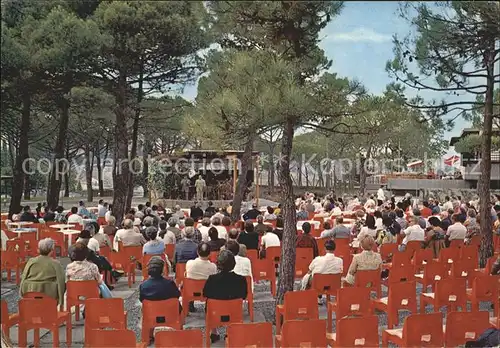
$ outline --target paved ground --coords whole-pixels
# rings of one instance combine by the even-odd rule
[[[138,299],[138,286],[142,280],[141,272],[137,272],[136,277],[136,283],[129,289],[125,278],[120,279],[115,288],[112,292],[114,297],[124,298],[124,305],[127,312],[127,326],[136,333],[137,338],[139,339],[141,330],[141,305]],[[274,310],[274,300],[271,295],[268,282],[262,282],[255,285],[254,292],[254,310],[255,322],[271,322],[274,324],[275,319]],[[17,302],[19,299],[18,288],[15,284],[2,281],[1,288],[1,298],[7,301],[10,312],[17,312]],[[204,329],[204,303],[195,303],[196,313],[190,313],[186,320],[185,329]],[[73,347],[83,347],[84,333],[83,319],[76,321],[73,315],[73,329],[72,333],[73,337]],[[52,347],[52,337],[45,329],[41,331],[41,342],[42,347]],[[379,320],[379,332],[387,328],[386,317],[385,313],[377,313]],[[10,336],[14,344],[17,345],[18,339],[17,327],[10,329]],[[65,327],[60,327],[60,338],[61,346],[65,347],[66,340]],[[326,307],[323,300],[323,305],[320,306],[320,319],[326,319]],[[250,321],[246,305],[245,305],[244,316],[245,323]],[[490,304],[488,303],[482,303],[481,310],[490,310]],[[33,331],[28,332],[28,342],[33,343]],[[215,347],[224,347],[224,342],[222,341],[212,346]],[[407,312],[400,312],[400,320],[410,313]],[[69,259],[62,259],[62,264],[67,264]],[[385,287],[381,295],[388,296]],[[224,336],[225,330],[221,328],[220,333]],[[416,293],[421,293],[421,287],[418,287]],[[427,312],[431,312],[431,307],[427,307]],[[333,327],[335,330],[335,318],[334,316]],[[4,273],[1,280],[5,279]]]

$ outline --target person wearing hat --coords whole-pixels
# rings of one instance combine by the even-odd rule
[[[257,209],[257,205],[258,204],[254,203],[252,204],[252,208],[243,215],[243,219],[244,221],[249,220],[253,220],[257,219],[257,215],[258,216],[262,213]]]
[[[326,252],[324,256],[319,256],[315,257],[309,266],[309,270],[307,274],[303,277],[301,287],[304,290],[311,288],[312,280],[314,274],[341,274],[343,271],[343,260],[340,258],[335,256],[334,253],[336,246],[335,241],[330,239],[325,242],[325,248]]]
[[[246,278],[238,274],[233,271],[236,264],[235,257],[231,251],[227,250],[224,250],[219,253],[217,260],[217,267],[220,272],[209,276],[205,284],[203,291],[203,296],[207,298],[207,302],[211,299],[222,300],[245,299],[247,296],[247,282]],[[210,336],[212,343],[213,343],[221,339],[214,328]]]

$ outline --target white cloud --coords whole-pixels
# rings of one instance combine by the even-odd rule
[[[348,32],[341,32],[332,34],[327,36],[327,40],[331,41],[340,42],[370,42],[379,43],[388,42],[392,39],[391,35],[383,34],[375,32],[373,29],[365,28],[361,27]]]

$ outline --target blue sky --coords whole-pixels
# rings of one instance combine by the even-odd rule
[[[333,61],[331,71],[336,72],[339,76],[358,79],[366,86],[370,93],[379,94],[383,92],[387,84],[393,81],[385,70],[386,61],[393,58],[393,49],[392,36],[395,34],[402,37],[408,34],[411,30],[409,24],[397,14],[399,2],[379,1],[347,1],[341,15],[334,18],[321,34],[322,41],[320,45],[324,50],[327,57]],[[459,135],[462,129],[468,125],[464,120],[457,121],[453,130],[444,134],[446,139]],[[194,99],[196,92],[195,86],[188,86],[184,92],[184,96],[189,99]],[[431,98],[442,99],[444,95],[424,91],[419,94],[427,99]],[[407,89],[408,95],[412,96],[416,95],[417,91]]]

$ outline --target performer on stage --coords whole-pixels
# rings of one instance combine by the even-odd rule
[[[185,196],[185,200],[189,200],[189,191],[190,181],[188,177],[186,175],[181,181],[182,191],[184,192]]]
[[[197,180],[195,182],[196,193],[196,197],[197,201],[203,201],[204,197],[204,192],[206,187],[206,183],[204,179],[203,179],[201,175],[199,175]]]

